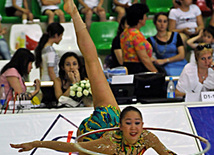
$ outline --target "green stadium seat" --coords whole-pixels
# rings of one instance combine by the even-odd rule
[[[156,35],[157,31],[152,19],[148,19],[147,18],[146,23],[142,28],[141,26],[140,30],[143,34],[145,37],[146,38],[148,38],[152,36]]]
[[[40,6],[38,2],[38,0],[31,0],[31,4],[32,12],[34,16],[35,19],[40,19],[40,22],[48,22],[48,17],[47,15],[43,15],[41,14],[41,10]],[[61,3],[59,6],[59,8],[63,11],[65,15],[64,15],[65,17],[65,19],[68,23],[71,19],[70,15],[65,12],[63,8],[64,3],[62,0]],[[55,22],[59,22],[59,20],[58,15],[57,17],[55,14],[54,19]]]
[[[205,27],[208,27],[211,19],[211,17],[207,17],[205,20]]]
[[[5,23],[22,23],[22,18],[21,17],[13,16],[6,16],[5,8],[5,4],[6,0],[1,0],[0,7],[0,13],[2,17],[2,21],[0,22]]]
[[[90,35],[95,45],[98,52],[98,54],[105,55],[110,54],[111,47],[113,38],[116,36],[118,27],[118,22],[114,21],[108,22],[94,22],[91,24],[90,31]]]
[[[149,9],[149,14],[155,14],[159,12],[169,12],[171,7],[173,7],[173,5],[172,0],[146,0],[146,4],[148,5]]]

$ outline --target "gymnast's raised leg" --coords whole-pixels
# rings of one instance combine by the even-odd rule
[[[73,1],[74,0],[64,0],[64,10],[69,14],[70,14],[73,20],[74,26],[76,32],[77,38],[77,42],[79,46],[81,52],[85,60],[86,72],[87,70],[88,77],[90,81],[92,91],[93,101],[95,111],[91,117],[85,119],[81,124],[78,131],[78,135],[79,135],[81,130],[81,134],[87,132],[98,129],[99,128],[105,128],[117,126],[119,122],[119,118],[120,110],[112,92],[104,74],[99,62],[97,53],[96,48],[86,28],[86,26],[79,14],[79,13]],[[97,122],[92,118],[100,118]],[[106,124],[106,126],[102,126],[99,124]],[[106,122],[101,122],[104,120],[109,120]],[[100,137],[95,137],[91,139],[96,139]],[[111,124],[111,126],[108,125]],[[96,112],[96,117],[95,115]]]

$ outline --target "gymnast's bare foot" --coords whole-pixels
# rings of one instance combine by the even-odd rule
[[[64,11],[69,14],[72,15],[77,11],[78,11],[75,4],[74,4],[73,0],[64,0],[64,4],[63,8],[64,6]]]

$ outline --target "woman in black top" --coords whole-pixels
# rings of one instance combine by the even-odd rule
[[[126,22],[126,17],[124,16],[121,20],[118,28],[117,35],[113,40],[112,42],[111,55],[107,57],[107,61],[109,62],[106,62],[107,66],[107,67],[112,68],[117,67],[123,65],[122,48],[121,50],[120,41],[120,35],[123,31],[124,29],[128,27],[127,23]]]
[[[79,82],[87,77],[83,61],[81,61],[81,59],[76,53],[70,52],[66,52],[61,58],[59,64],[59,77],[54,80],[54,85],[55,95],[57,99],[58,100],[62,95],[65,96],[69,96],[70,94],[70,86],[78,82]]]

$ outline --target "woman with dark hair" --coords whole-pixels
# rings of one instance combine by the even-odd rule
[[[121,20],[119,25],[118,28],[116,37],[113,39],[112,44],[111,50],[111,54],[108,59],[108,60],[112,60],[107,63],[107,67],[112,68],[117,67],[123,65],[123,52],[120,45],[120,36],[124,29],[127,28],[128,28],[127,22],[126,21],[126,17],[124,16]]]
[[[187,39],[196,35],[200,32],[200,30],[204,29],[204,27],[203,16],[202,16],[200,8],[195,4],[193,0],[175,0],[173,4],[175,4],[175,8],[172,8],[169,13],[169,31],[177,32],[180,33],[180,34],[185,47],[186,45],[186,43]]]
[[[119,155],[128,154],[139,155],[144,153],[147,149],[152,148],[159,154],[164,155],[174,154],[166,148],[154,134],[150,132],[143,129],[143,119],[141,114],[139,110],[134,107],[128,107],[123,110],[120,118],[120,110],[108,83],[105,77],[102,69],[99,62],[97,54],[96,48],[85,26],[73,1],[67,0],[64,7],[67,13],[69,13],[74,20],[75,32],[76,30],[78,44],[84,57],[87,73],[90,81],[92,92],[94,107],[94,111],[92,115],[84,120],[81,124],[83,130],[87,132],[104,128],[114,127],[120,125],[120,132],[116,131],[103,133],[96,133],[92,138],[88,136],[83,138],[87,141],[79,143],[82,147],[92,151],[98,152],[98,153]],[[28,143],[16,144],[11,144],[11,147],[19,149],[19,152],[28,151],[34,148],[47,148],[65,152],[78,152],[82,155],[83,154],[89,154],[84,152],[76,147],[74,143],[70,143],[57,141],[33,141]]]
[[[128,10],[126,15],[127,19],[127,23],[129,26],[129,28],[126,28],[121,35],[120,41],[121,43],[121,47],[123,51],[123,66],[127,67],[128,71],[129,74],[133,74],[141,72],[148,72],[148,71],[152,72],[156,72],[158,71],[151,61],[152,53],[152,47],[140,31],[140,28],[145,25],[147,17],[146,13],[149,11],[149,10],[146,4],[133,4]]]
[[[34,91],[31,93],[26,93],[26,87],[23,78],[27,76],[30,72],[32,68],[32,61],[33,63],[35,59],[33,54],[27,49],[23,48],[21,48],[17,50],[11,59],[9,63],[8,63],[2,68],[1,73],[0,80],[0,84],[4,84],[5,86],[5,91],[7,95],[8,93],[7,99],[8,99],[13,96],[13,91],[19,94],[23,94],[25,97],[25,99],[30,99],[38,93],[40,89],[40,82],[37,78],[35,81],[35,91]]]
[[[59,77],[57,77],[54,81],[54,83],[55,95],[58,100],[62,95],[65,96],[70,96],[70,86],[78,82],[80,82],[80,80],[84,80],[86,78],[86,74],[85,67],[83,63],[77,54],[73,52],[66,52],[61,58],[59,64]]]
[[[54,43],[59,44],[62,38],[62,37],[64,30],[63,26],[58,23],[50,23],[47,28],[47,32],[43,34],[39,41],[38,45],[35,50],[36,62],[35,61],[36,67],[36,68],[40,67],[40,71],[41,81],[54,81],[55,78],[58,77],[58,67],[59,57],[54,48],[53,49],[53,45]],[[51,107],[52,106],[52,102],[56,102],[56,99],[54,93],[54,88],[52,87],[43,87],[41,88],[43,95],[43,97],[42,102],[49,106],[49,103]]]
[[[183,43],[180,34],[177,32],[171,32],[167,30],[168,26],[168,17],[167,13],[163,12],[160,12],[155,15],[153,19],[154,25],[155,25],[157,30],[157,34],[147,39],[150,43],[152,45],[154,54],[155,54],[154,63],[161,66],[165,69],[167,75],[170,76],[179,76],[187,62],[185,59],[185,52]]]

